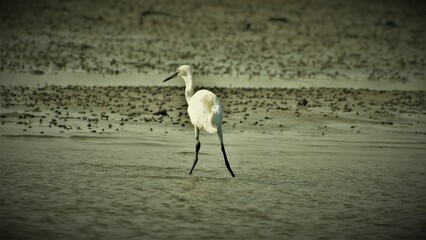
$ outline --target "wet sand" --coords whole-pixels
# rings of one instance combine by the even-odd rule
[[[228,155],[236,176],[233,180],[224,165],[216,136],[203,133],[200,160],[192,176],[188,175],[193,159],[194,143],[193,128],[186,113],[186,105],[181,87],[121,87],[47,86],[38,88],[1,86],[1,132],[2,234],[12,238],[93,238],[97,239],[136,238],[212,238],[322,238],[375,239],[422,238],[425,234],[425,204],[424,197],[425,175],[425,91],[381,91],[325,88],[291,89],[213,88],[222,100],[224,108],[224,132]]]
[[[368,133],[369,129],[388,126],[392,129],[406,128],[407,133],[420,135],[424,135],[425,91],[392,91],[361,89],[313,88],[290,89],[280,88],[224,88],[214,87],[209,89],[216,93],[222,102],[224,114],[223,125],[235,131],[255,130],[267,133],[281,132],[306,122],[305,130],[327,134],[336,125],[343,131],[353,133]],[[21,86],[1,86],[2,108],[2,124],[20,124],[22,131],[33,134],[40,134],[40,129],[52,134],[65,133],[69,131],[83,134],[91,132],[108,134],[124,130],[126,126],[134,127],[167,128],[172,127],[187,130],[192,129],[187,112],[187,104],[184,97],[184,87],[139,87],[119,86],[115,87],[85,86],[47,86],[36,88]]]

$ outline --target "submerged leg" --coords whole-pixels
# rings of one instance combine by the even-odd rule
[[[223,142],[223,136],[221,127],[219,127],[218,130],[218,134],[221,145],[221,148],[225,162],[225,164],[227,168],[232,176],[232,177],[236,177],[235,176],[231,168],[228,160],[227,157],[225,149]]]
[[[191,175],[194,168],[198,161],[198,155],[201,145],[200,141],[199,140],[199,130],[196,126],[195,128],[195,132],[196,142],[196,146],[195,159],[193,165],[191,169],[190,174]]]

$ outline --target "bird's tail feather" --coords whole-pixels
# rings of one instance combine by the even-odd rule
[[[212,133],[212,134],[217,132],[217,126],[221,124],[222,120],[221,111],[221,106],[219,105],[213,105],[211,109],[211,113],[210,122],[205,123],[204,128],[207,132]]]

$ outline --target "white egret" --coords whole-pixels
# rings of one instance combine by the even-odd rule
[[[217,133],[221,144],[221,148],[225,162],[227,168],[233,177],[235,177],[227,158],[223,141],[223,136],[221,122],[222,124],[222,107],[218,97],[210,91],[206,90],[199,90],[194,95],[194,91],[191,68],[187,65],[181,65],[175,73],[164,80],[163,82],[165,82],[176,77],[182,77],[186,84],[185,95],[188,106],[188,113],[192,124],[194,125],[195,131],[196,144],[195,159],[190,172],[191,175],[198,160],[198,155],[201,145],[199,138],[200,130],[205,130],[212,134]]]

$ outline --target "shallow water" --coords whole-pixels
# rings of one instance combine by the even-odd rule
[[[424,139],[407,137],[400,139],[390,138],[391,133],[354,134],[348,140],[346,134],[329,134],[323,137],[297,131],[270,134],[227,132],[225,138],[230,163],[236,175],[234,180],[225,168],[216,137],[203,134],[200,160],[192,176],[188,175],[193,156],[193,133],[189,131],[149,132],[125,132],[107,135],[72,135],[39,137],[11,133],[4,129],[1,138],[1,204],[2,234],[11,238],[30,239],[138,239],[142,238],[205,239],[258,239],[299,238],[394,239],[423,238],[425,234],[426,211],[425,206],[426,165],[422,156],[426,155]]]
[[[236,76],[204,76],[194,75],[197,86],[212,87],[232,87],[255,88],[299,88],[322,87],[351,88],[360,89],[364,88],[382,90],[426,90],[425,82],[423,78],[417,79],[413,79],[409,82],[371,81],[365,78],[357,79],[332,79],[328,78],[306,79],[282,79],[278,78],[270,79],[265,76],[254,77],[250,79],[246,76],[234,77]],[[162,81],[168,74],[151,73],[149,74],[122,74],[115,76],[92,74],[81,72],[64,72],[53,74],[44,74],[40,76],[29,74],[18,74],[7,72],[0,72],[1,84],[7,86],[21,86],[23,85],[33,87],[49,85],[69,86],[70,85],[93,86],[184,86],[184,82],[181,80],[170,81],[166,83]]]

